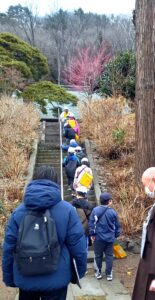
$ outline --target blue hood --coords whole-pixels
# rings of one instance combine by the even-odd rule
[[[24,201],[25,205],[28,209],[35,210],[41,210],[49,208],[61,201],[60,186],[55,183],[49,180],[44,179],[40,179],[38,180],[34,180],[29,183],[26,189],[24,197]]]
[[[68,158],[69,161],[73,161],[77,160],[77,156],[73,153],[74,154],[70,153],[72,154],[69,153]]]
[[[78,146],[79,145],[75,142],[70,142],[69,146],[74,148]]]

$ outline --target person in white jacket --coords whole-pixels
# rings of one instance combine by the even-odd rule
[[[74,190],[75,190],[79,187],[83,185],[80,182],[81,179],[85,172],[86,172],[92,176],[92,171],[90,167],[89,166],[89,162],[87,158],[85,157],[83,158],[82,158],[81,162],[81,166],[77,168],[75,173],[73,185]],[[92,185],[92,181],[89,186],[87,188],[87,192],[89,191]]]

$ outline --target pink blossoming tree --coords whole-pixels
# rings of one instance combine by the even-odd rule
[[[68,66],[65,71],[65,78],[67,83],[74,86],[77,89],[85,93],[87,97],[91,98],[94,90],[97,85],[97,82],[104,69],[105,64],[108,62],[111,56],[110,51],[110,47],[107,45],[103,45],[98,49],[88,48],[80,49],[77,51],[77,55],[72,58],[69,65]]]

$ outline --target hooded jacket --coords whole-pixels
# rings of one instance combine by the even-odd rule
[[[76,134],[73,128],[71,128],[71,127],[68,123],[64,128],[64,137],[67,139],[72,140],[70,139],[75,139],[75,136]]]
[[[61,146],[63,151],[68,151],[69,146],[70,147],[75,148],[79,145],[75,142],[70,142],[70,144],[68,145],[63,145]]]
[[[80,162],[77,156],[73,153],[69,153],[68,156],[65,157],[63,161],[63,166],[65,167],[65,171],[67,176],[67,178],[72,178],[73,181],[74,179],[74,177],[76,169],[80,164]]]
[[[51,291],[56,289],[60,289],[67,286],[71,279],[70,255],[75,258],[80,278],[84,276],[86,269],[86,250],[84,232],[78,216],[72,205],[65,201],[62,201],[59,186],[55,183],[49,180],[43,179],[31,181],[26,190],[24,197],[24,202],[15,209],[11,216],[7,226],[3,246],[3,256],[2,260],[3,278],[4,283],[8,286],[15,286],[27,291]],[[47,209],[51,211],[52,218],[55,220],[58,237],[61,248],[61,253],[57,270],[49,275],[25,276],[21,275],[18,270],[14,258],[14,252],[16,245],[19,226],[22,219],[28,209],[31,210],[43,211]]]
[[[116,238],[120,235],[121,231],[120,223],[119,222],[116,211],[112,208],[107,206],[108,205],[101,205],[99,206],[94,208],[91,214],[89,221],[89,230],[90,236],[95,236],[96,240],[112,243],[114,242],[115,238]],[[105,214],[104,212],[105,210]],[[102,215],[103,213],[103,217]]]
[[[87,198],[81,197],[82,198],[77,198],[73,199],[72,204],[76,209],[81,221],[83,227],[85,231],[85,234],[89,235],[88,234],[88,223],[89,217],[91,213],[93,207],[92,206],[88,200]]]

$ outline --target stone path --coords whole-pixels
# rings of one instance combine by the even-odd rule
[[[104,275],[102,279],[98,280],[94,277],[93,264],[88,264],[88,273],[81,281],[82,289],[79,289],[79,287],[75,285],[70,284],[68,291],[67,300],[119,300],[131,300],[131,297],[127,291],[117,278],[116,279],[115,274],[112,282],[107,282],[106,278]],[[103,265],[103,271],[104,269],[104,263]]]

